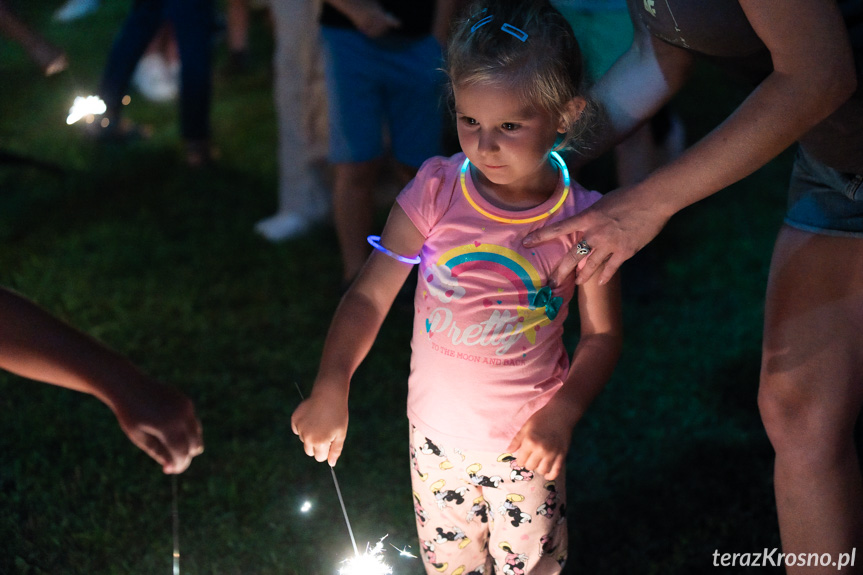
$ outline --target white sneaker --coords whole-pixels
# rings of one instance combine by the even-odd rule
[[[78,19],[97,10],[100,4],[100,0],[66,0],[68,1],[54,13],[54,19],[62,22],[66,22]]]
[[[294,212],[287,212],[285,213],[278,213],[273,216],[264,219],[256,223],[254,228],[256,232],[271,242],[277,242],[289,240],[300,236],[308,232],[313,223],[312,220]]]
[[[143,56],[139,61],[130,83],[147,99],[154,102],[166,102],[176,99],[178,92],[178,83],[176,82],[169,66],[160,54],[154,53]]]

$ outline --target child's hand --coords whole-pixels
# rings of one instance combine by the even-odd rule
[[[111,396],[111,406],[123,431],[131,441],[161,465],[165,474],[179,474],[186,470],[194,457],[203,452],[201,425],[196,416],[193,404],[187,396],[160,382],[143,375],[137,378],[131,377],[116,386]]]
[[[348,410],[346,398],[337,394],[331,394],[313,391],[311,397],[300,404],[294,412],[291,419],[292,430],[304,444],[305,453],[320,462],[327,461],[331,467],[335,465],[342,451],[346,435],[348,423]]]
[[[521,466],[542,475],[549,480],[555,479],[564,467],[571,440],[572,427],[566,414],[562,413],[552,402],[535,413],[521,428],[509,446],[508,451],[516,456]]]

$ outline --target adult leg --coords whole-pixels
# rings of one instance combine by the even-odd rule
[[[335,165],[335,179],[333,191],[333,216],[343,262],[343,281],[347,282],[352,281],[364,264],[370,251],[370,247],[366,240],[367,236],[373,232],[374,198],[374,188],[378,181],[382,160],[373,160],[368,162],[340,163]]]
[[[767,295],[759,406],[765,427],[776,453],[774,477],[781,538],[784,553],[832,553],[833,560],[863,544],[863,483],[853,438],[854,426],[863,402],[863,239],[810,234],[787,226],[780,231],[773,257]],[[836,566],[813,568],[788,567],[788,573],[835,573]],[[859,564],[854,569],[850,573],[863,573]]]
[[[173,24],[181,60],[180,81],[180,122],[181,134],[188,144],[204,146],[210,137],[210,112],[212,85],[211,60],[211,51],[214,7],[213,0],[169,0],[166,12],[167,17]]]
[[[231,52],[245,52],[247,48],[249,20],[249,5],[248,0],[228,0],[227,5],[227,17],[228,47]]]
[[[324,87],[317,19],[318,7],[316,2],[273,2],[270,9],[275,30],[276,47],[273,58],[274,80],[274,99],[278,124],[278,161],[279,165],[278,208],[277,214],[256,224],[256,230],[272,241],[289,239],[305,232],[311,224],[323,218],[329,212],[320,165],[326,157],[326,93]]]
[[[122,108],[121,100],[126,93],[132,76],[139,60],[159,28],[163,19],[163,2],[159,0],[136,0],[120,32],[112,45],[101,80],[100,95],[107,107],[106,116],[115,127]]]
[[[344,282],[350,282],[364,264],[370,249],[365,239],[373,230],[374,197],[373,190],[377,183],[383,157],[382,138],[382,100],[380,92],[382,62],[389,54],[359,32],[323,26],[322,38],[327,86],[329,129],[329,156],[334,168],[334,178],[332,203],[334,221],[341,251]]]

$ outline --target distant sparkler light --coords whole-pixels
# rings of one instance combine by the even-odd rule
[[[68,125],[72,124],[87,116],[104,114],[107,108],[105,103],[100,97],[93,95],[85,97],[76,97],[67,117],[66,121]]]

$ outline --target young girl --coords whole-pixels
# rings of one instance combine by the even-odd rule
[[[577,290],[581,335],[570,365],[562,341],[563,324],[576,287],[571,276],[563,285],[548,286],[547,276],[578,239],[566,236],[533,249],[523,248],[521,239],[531,231],[585,209],[600,196],[570,181],[565,164],[553,150],[567,146],[580,130],[586,102],[581,93],[581,54],[567,22],[544,1],[498,1],[471,8],[472,16],[455,26],[448,48],[448,68],[462,154],[429,159],[398,198],[375,251],[339,306],[328,334],[313,391],[292,415],[292,427],[309,455],[334,466],[342,450],[348,423],[348,390],[351,377],[370,348],[384,318],[416,259],[421,267],[416,295],[408,408],[411,436],[412,484],[419,539],[427,572],[461,575],[497,573],[543,575],[560,573],[567,551],[564,468],[573,428],[610,376],[622,346],[618,283],[589,282]]]

